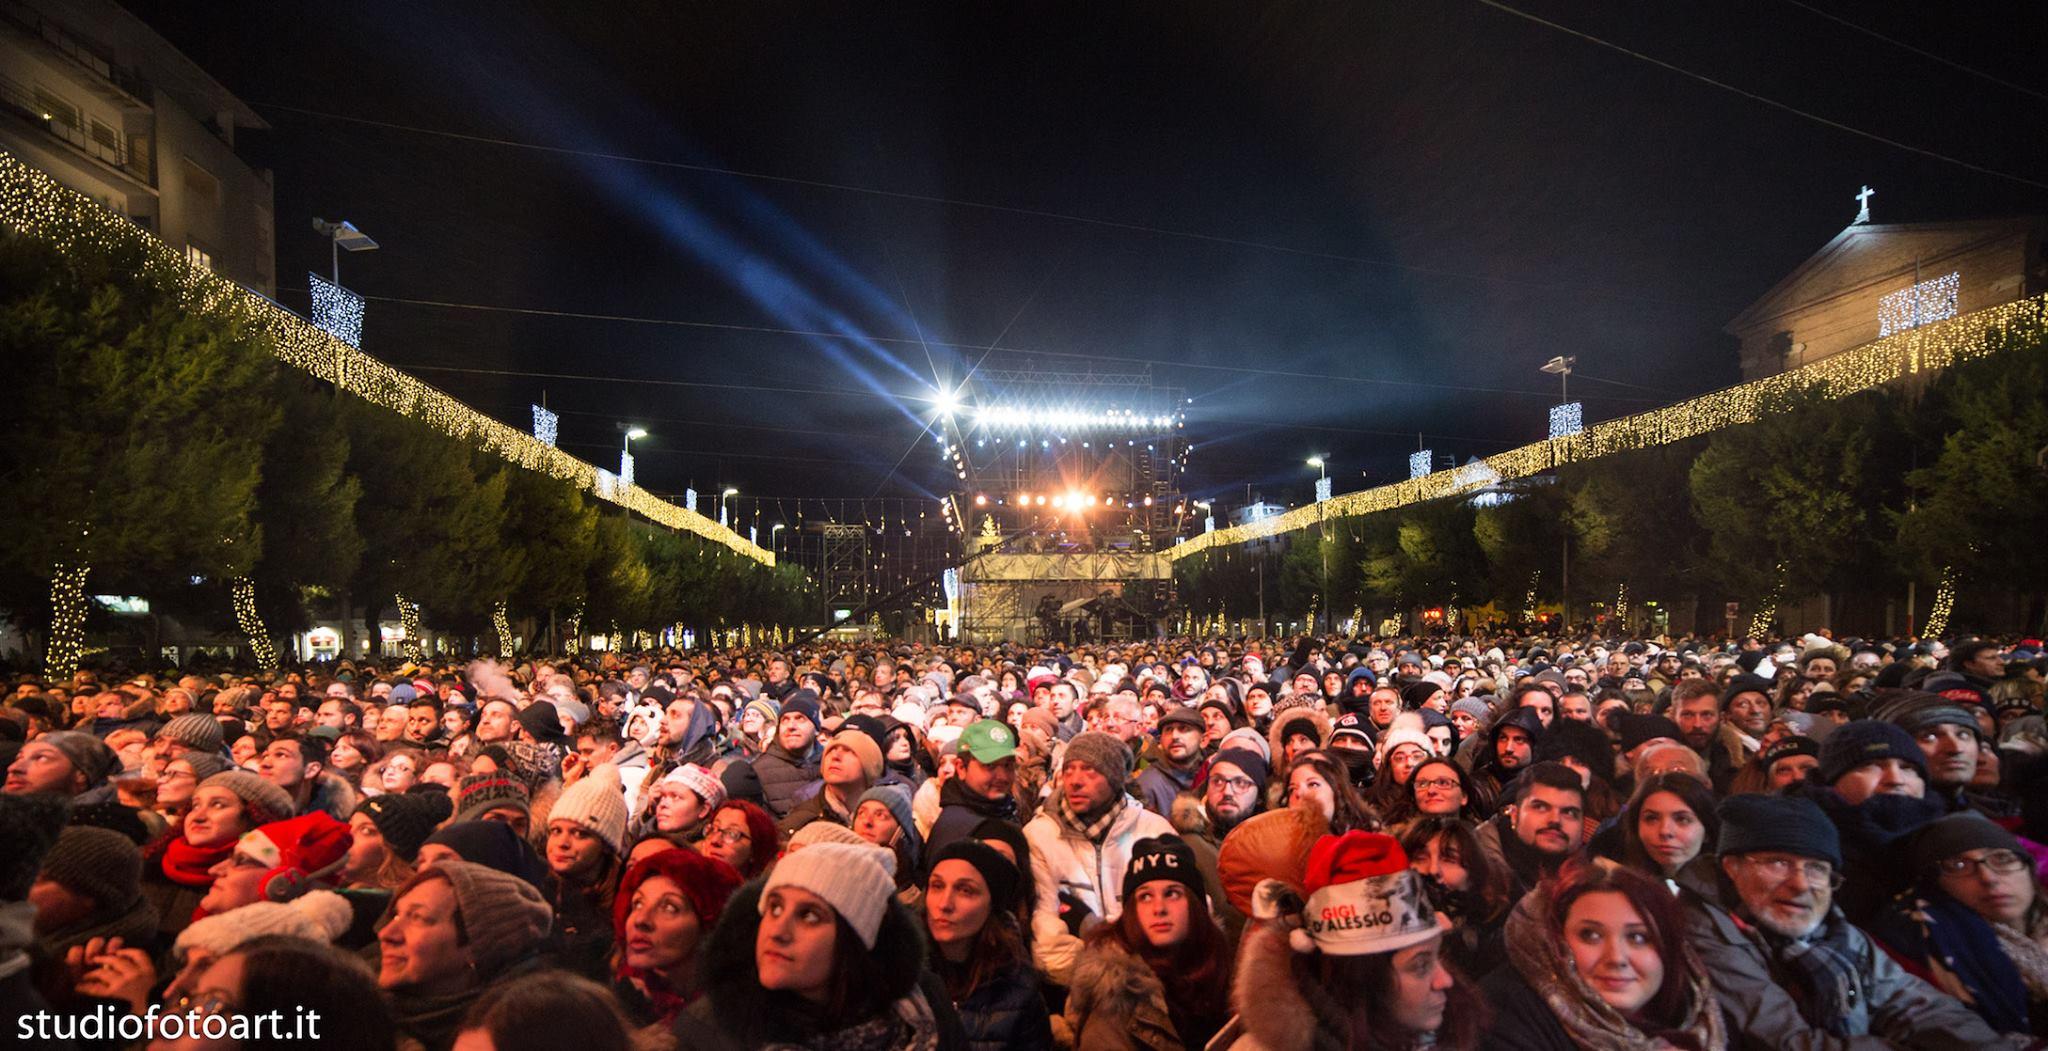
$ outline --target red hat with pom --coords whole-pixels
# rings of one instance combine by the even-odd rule
[[[261,886],[265,898],[272,901],[289,901],[320,883],[333,884],[340,872],[352,842],[351,828],[322,811],[267,824],[241,836],[235,851],[270,867]]]

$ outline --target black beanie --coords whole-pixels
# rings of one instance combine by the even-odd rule
[[[989,889],[992,909],[995,914],[1006,914],[1015,911],[1023,877],[1016,865],[995,849],[978,840],[960,839],[949,844],[933,857],[928,873],[940,863],[950,860],[961,860],[976,869]]]
[[[1207,888],[1192,851],[1176,834],[1143,838],[1133,844],[1131,858],[1123,878],[1122,900],[1126,909],[1131,907],[1135,890],[1144,883],[1160,880],[1171,880],[1181,883],[1188,888],[1190,896],[1207,908],[1208,900]]]
[[[440,822],[453,815],[452,801],[444,790],[430,794],[389,793],[367,799],[358,805],[355,812],[368,816],[386,842],[401,859],[410,862],[415,860],[420,847]]]
[[[1739,694],[1752,692],[1760,694],[1769,702],[1775,689],[1771,680],[1752,674],[1744,674],[1733,677],[1721,693],[1719,699],[1719,706],[1725,710],[1729,703]]]
[[[1263,755],[1249,748],[1233,747],[1220,750],[1210,759],[1210,767],[1212,771],[1216,763],[1228,763],[1236,767],[1247,777],[1257,783],[1259,790],[1263,791],[1270,776],[1270,765]]]
[[[1928,823],[1913,835],[1909,847],[1914,874],[1924,877],[1932,876],[1936,865],[1946,859],[1974,849],[2007,850],[2028,859],[2027,854],[2012,833],[1977,812],[1964,810]]]
[[[1666,716],[1625,713],[1614,718],[1618,732],[1620,750],[1625,754],[1654,739],[1665,738],[1681,742],[1685,740],[1681,728]]]
[[[1744,794],[1728,797],[1717,807],[1722,827],[1716,853],[1723,857],[1770,851],[1825,860],[1838,869],[1843,865],[1838,830],[1816,803],[1802,796]]]
[[[1570,758],[1582,765],[1604,784],[1614,780],[1615,768],[1613,748],[1604,732],[1589,723],[1560,718],[1554,720],[1551,726],[1538,740],[1533,750],[1533,760],[1537,762]]]
[[[1843,724],[1830,733],[1820,749],[1816,780],[1819,784],[1831,786],[1842,777],[1862,765],[1890,758],[1904,759],[1915,767],[1924,781],[1928,776],[1925,754],[1910,734],[1893,723],[1864,718]]]
[[[8,845],[0,853],[0,904],[24,901],[45,856],[56,843],[68,815],[68,799],[57,793],[0,793],[0,842]]]

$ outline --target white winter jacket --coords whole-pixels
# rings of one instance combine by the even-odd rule
[[[1038,893],[1033,921],[1034,953],[1038,968],[1055,984],[1067,985],[1083,940],[1071,933],[1059,915],[1061,893],[1065,893],[1082,902],[1102,922],[1113,922],[1120,916],[1122,881],[1136,842],[1151,837],[1176,834],[1168,820],[1129,798],[1099,846],[1066,829],[1047,809],[1026,824],[1023,831],[1031,852],[1032,873]]]

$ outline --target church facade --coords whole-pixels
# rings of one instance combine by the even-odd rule
[[[1901,224],[1852,224],[1724,327],[1739,340],[1742,379],[1748,381],[1791,370],[1915,326],[2048,292],[2048,216]]]

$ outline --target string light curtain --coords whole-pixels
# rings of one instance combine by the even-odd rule
[[[196,308],[235,312],[271,337],[277,358],[370,402],[411,418],[517,466],[556,478],[671,529],[689,532],[769,567],[775,556],[727,528],[656,497],[546,443],[539,438],[480,413],[438,389],[363,352],[273,302],[203,268],[188,266],[182,255],[136,225],[0,150],[0,224],[69,253],[131,244],[143,247],[143,272],[179,289]]]
[[[238,627],[249,641],[251,654],[259,667],[266,669],[276,668],[278,661],[276,650],[256,608],[254,582],[246,577],[236,577],[231,585],[232,604]]]
[[[1322,503],[1184,539],[1162,553],[1173,562],[1219,548],[1310,528],[1322,518],[1367,515],[1447,497],[1472,494],[1501,481],[1533,476],[1556,465],[1657,447],[1762,419],[1797,394],[1812,393],[1827,399],[1845,398],[1908,377],[1945,369],[1992,355],[2008,344],[2003,337],[2014,328],[2048,322],[2048,295],[2041,295],[1910,329],[1787,372],[1710,393],[1666,407],[1588,426],[1578,433],[1533,443],[1452,469],[1342,495]]]

